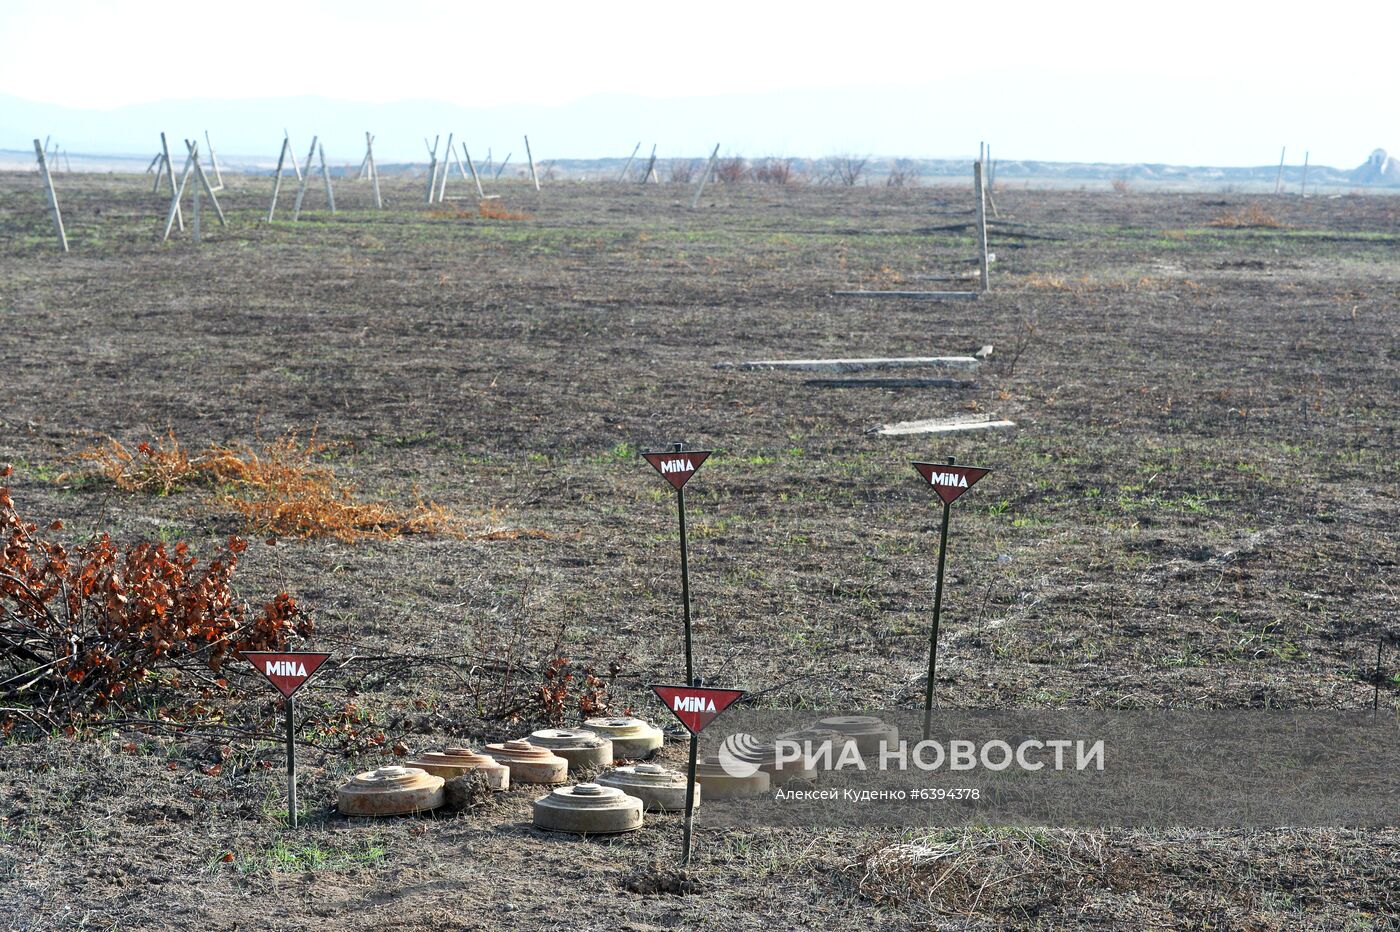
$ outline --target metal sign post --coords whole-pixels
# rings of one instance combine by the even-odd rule
[[[645,452],[640,455],[676,489],[679,524],[686,675],[686,682],[695,683],[692,652],[691,611],[688,571],[688,549],[685,514],[684,486],[710,455],[711,451],[684,451],[684,442],[675,442],[670,452]]]
[[[912,464],[921,477],[933,488],[943,505],[929,653],[929,661],[924,704],[924,741],[929,739],[931,716],[933,706],[938,634],[940,619],[951,503],[992,470],[984,468],[954,465],[954,458],[950,456],[946,464],[916,462]]]
[[[295,829],[298,824],[296,789],[296,771],[294,729],[294,693],[308,681],[330,657],[330,653],[292,652],[244,652],[242,656],[284,696],[286,701],[286,742],[288,773],[288,826]]]
[[[650,687],[690,734],[690,740],[683,835],[682,866],[688,866],[690,859],[698,751],[698,734],[722,712],[744,695],[744,690],[706,688],[698,686],[654,685]]]

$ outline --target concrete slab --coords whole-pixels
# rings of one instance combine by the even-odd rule
[[[935,357],[890,357],[766,360],[717,364],[715,368],[736,368],[742,370],[783,370],[816,371],[845,373],[887,369],[936,368],[968,369],[975,370],[981,362],[972,356],[939,356]]]
[[[975,430],[1002,429],[1016,427],[1015,423],[1009,420],[994,420],[989,418],[975,419],[954,419],[934,419],[904,422],[884,426],[872,432],[884,436],[894,436],[944,433]]]

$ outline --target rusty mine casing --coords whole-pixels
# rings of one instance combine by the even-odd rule
[[[471,773],[478,773],[483,775],[490,790],[502,791],[509,788],[509,768],[489,755],[478,753],[464,747],[447,747],[441,752],[428,752],[420,755],[415,759],[406,762],[405,766],[422,769],[428,773],[447,779],[451,779]]]
[[[808,727],[815,730],[828,730],[835,731],[855,741],[862,757],[880,753],[882,743],[891,748],[896,747],[899,739],[897,727],[872,716],[839,716],[820,720]]]
[[[633,766],[623,766],[600,777],[597,782],[601,785],[615,788],[642,801],[644,808],[649,811],[684,811],[686,799],[686,775],[653,763],[641,763]],[[694,789],[694,806],[699,807],[701,798],[701,787],[697,784]]]
[[[434,809],[443,804],[445,780],[441,777],[429,774],[421,769],[397,766],[389,766],[355,775],[337,794],[337,809],[346,816],[383,816],[407,814]]]
[[[485,751],[499,763],[509,768],[511,782],[515,784],[533,784],[552,785],[565,783],[569,762],[544,748],[535,746],[527,741],[517,739],[498,744],[486,744]]]
[[[585,719],[584,728],[612,741],[615,758],[638,760],[650,758],[662,747],[664,740],[662,729],[643,720],[623,716]]]
[[[534,732],[526,739],[532,745],[546,749],[567,760],[570,772],[588,768],[606,767],[614,761],[614,753],[611,741],[592,732],[580,729],[546,729]]]
[[[718,757],[707,757],[697,763],[696,780],[703,787],[705,797],[710,800],[746,798],[767,792],[772,787],[769,774],[761,770],[742,776],[735,776],[730,774]]]
[[[641,828],[643,820],[643,805],[641,800],[613,787],[602,786],[594,783],[581,783],[573,786],[561,787],[536,800],[533,811],[533,822],[536,828],[552,831],[586,834],[625,832]]]

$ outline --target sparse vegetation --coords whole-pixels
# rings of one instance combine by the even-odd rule
[[[1281,229],[1284,225],[1258,202],[1252,202],[1235,209],[1227,209],[1210,221],[1209,226],[1230,229],[1260,228],[1265,229]]]

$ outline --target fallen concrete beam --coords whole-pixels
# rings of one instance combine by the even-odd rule
[[[821,371],[845,373],[884,369],[935,368],[977,369],[981,362],[972,356],[943,356],[939,357],[892,357],[768,360],[716,364],[715,368],[736,368],[742,370],[780,370]]]
[[[857,290],[834,291],[833,296],[869,298],[894,298],[928,300],[978,300],[980,292],[966,291],[879,291]]]
[[[804,380],[804,385],[815,387],[834,388],[875,388],[886,389],[909,388],[971,388],[977,385],[976,381],[967,379],[933,378],[816,378]]]
[[[973,430],[1015,428],[1014,422],[1007,420],[993,420],[988,418],[973,420],[972,419],[934,419],[904,422],[884,426],[871,432],[884,436],[894,436],[943,433]]]

